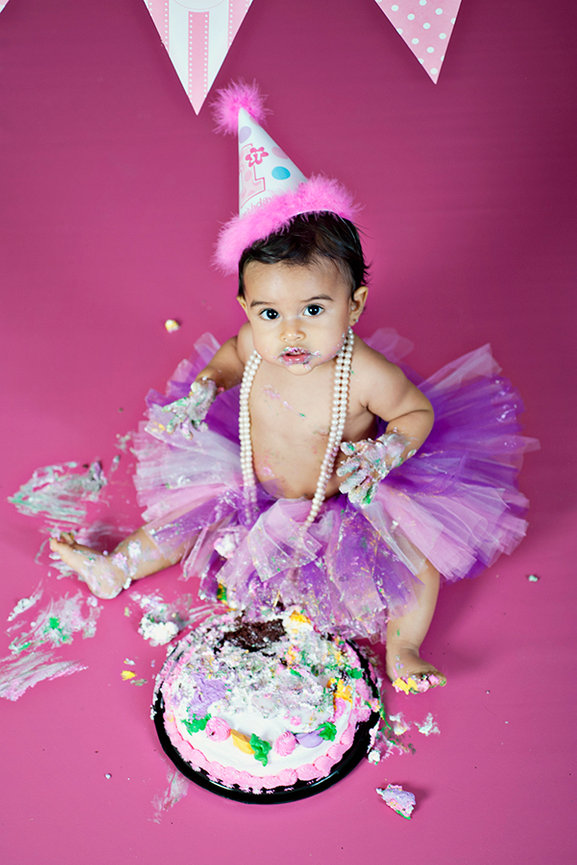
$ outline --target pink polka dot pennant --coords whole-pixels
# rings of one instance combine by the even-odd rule
[[[375,0],[397,31],[425,69],[434,83],[437,83],[448,45],[459,9],[462,0],[395,0]]]

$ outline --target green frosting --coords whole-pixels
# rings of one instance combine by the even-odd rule
[[[10,651],[15,653],[23,651],[27,649],[33,645],[33,641],[28,641],[22,644],[18,644],[16,639],[10,643],[9,646]]]
[[[335,739],[337,731],[335,724],[331,722],[327,722],[322,725],[316,731],[321,738],[325,740],[332,741]]]
[[[183,723],[187,729],[191,733],[195,733],[200,731],[204,731],[209,720],[210,720],[211,716],[212,715],[208,714],[203,717],[199,718],[194,714],[192,720],[183,719]]]
[[[65,634],[63,630],[60,622],[57,617],[50,617],[45,632],[51,631],[55,631],[60,635],[62,642],[67,642],[72,641],[70,635]]]
[[[256,734],[252,734],[249,743],[254,752],[254,756],[257,761],[261,762],[263,766],[266,766],[268,762],[268,755],[271,749],[271,744],[266,741],[259,738]]]
[[[351,678],[355,679],[359,679],[363,677],[363,673],[362,668],[353,668],[347,665],[344,669],[347,675]]]

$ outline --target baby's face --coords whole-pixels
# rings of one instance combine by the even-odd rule
[[[296,375],[303,375],[334,358],[342,346],[349,326],[356,322],[362,311],[366,297],[366,287],[358,288],[352,298],[349,283],[334,263],[328,259],[321,259],[306,266],[252,262],[246,265],[244,272],[244,298],[239,298],[251,326],[255,348],[264,360],[283,367]]]

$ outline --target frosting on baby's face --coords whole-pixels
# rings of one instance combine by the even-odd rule
[[[253,261],[247,264],[244,271],[244,297],[239,299],[250,324],[255,348],[264,360],[287,369],[293,374],[302,375],[333,359],[343,345],[348,328],[358,320],[366,299],[366,287],[361,287],[351,296],[350,284],[338,267],[328,259],[318,259],[307,265],[292,265],[282,262],[267,264]]]

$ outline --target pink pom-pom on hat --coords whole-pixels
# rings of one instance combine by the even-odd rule
[[[358,209],[347,190],[338,181],[318,175],[307,178],[261,126],[265,115],[264,100],[255,84],[235,83],[220,91],[214,110],[218,130],[225,132],[237,131],[239,152],[239,214],[223,226],[216,245],[215,263],[226,273],[234,273],[244,250],[255,242],[287,227],[296,215],[310,213],[331,212],[343,218],[352,219]]]
[[[260,91],[256,82],[249,84],[242,81],[232,83],[226,88],[217,91],[217,97],[213,104],[213,113],[216,123],[216,131],[225,134],[236,134],[238,126],[238,116],[241,108],[245,110],[258,124],[263,124],[268,111],[264,105],[266,98]]]

